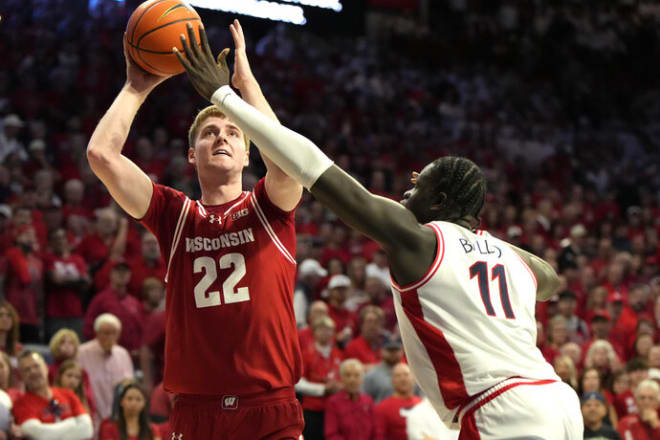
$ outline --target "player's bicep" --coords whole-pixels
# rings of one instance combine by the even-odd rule
[[[153,191],[153,184],[149,177],[134,163],[123,155],[119,155],[111,158],[101,157],[96,157],[88,155],[90,166],[93,171],[96,175],[103,183],[115,201],[131,216],[135,218],[142,218],[146,213],[149,207]]]
[[[422,236],[421,227],[412,213],[402,205],[389,199],[372,194],[357,181],[337,166],[333,165],[324,173],[317,180],[310,190],[319,201],[334,211],[345,223],[363,233],[387,248],[408,248],[414,246]]]

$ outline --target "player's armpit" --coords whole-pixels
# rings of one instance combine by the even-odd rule
[[[547,301],[556,293],[560,285],[560,281],[558,276],[553,267],[548,263],[542,259],[534,255],[515,246],[510,245],[513,250],[527,263],[532,270],[538,282],[536,297],[537,301]]]

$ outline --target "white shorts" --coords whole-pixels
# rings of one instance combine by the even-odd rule
[[[510,378],[492,387],[462,409],[459,414],[461,428],[459,440],[523,439],[530,440],[582,440],[584,431],[583,420],[579,400],[575,391],[569,386],[562,382],[548,380],[544,381],[518,378]]]

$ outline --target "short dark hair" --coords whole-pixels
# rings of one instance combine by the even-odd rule
[[[630,372],[642,370],[648,370],[649,367],[647,362],[644,359],[640,358],[634,358],[632,359],[626,363],[626,372],[630,373]]]
[[[468,215],[478,219],[485,200],[486,190],[486,180],[480,168],[472,161],[463,157],[447,156],[434,160],[432,174],[435,190],[446,194],[449,206],[457,211],[458,219]]]

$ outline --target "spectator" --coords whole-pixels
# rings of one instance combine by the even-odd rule
[[[636,401],[634,393],[640,383],[648,378],[648,365],[643,359],[631,359],[626,365],[626,375],[629,381],[629,388],[624,392],[617,394],[614,404],[619,418],[620,419],[629,414],[637,413]]]
[[[302,351],[303,361],[303,373],[302,377],[295,387],[297,393],[302,394],[302,405],[305,422],[303,437],[312,439],[323,437],[324,429],[324,410],[327,397],[342,389],[339,380],[339,366],[344,356],[333,344],[333,337],[335,330],[334,322],[328,316],[322,316],[312,323],[312,327],[315,340],[314,344]]]
[[[82,440],[90,438],[93,434],[93,428],[90,416],[85,410],[78,398],[72,391],[61,388],[52,388],[48,386],[47,367],[43,359],[38,353],[27,351],[20,355],[19,364],[19,370],[25,383],[26,393],[15,402],[13,412],[16,422],[20,426],[23,436],[35,440],[61,439],[74,440]]]
[[[374,421],[374,409],[373,400],[368,395],[361,393],[360,389],[364,375],[364,368],[358,359],[347,359],[340,365],[340,373],[343,390],[328,398],[325,413],[325,440],[376,440],[376,435]]]
[[[149,408],[147,395],[141,387],[134,382],[123,387],[119,396],[119,408],[116,420],[111,419],[107,419],[102,422],[100,429],[100,438],[104,440],[160,440],[161,438],[158,428],[148,421]]]
[[[44,263],[47,283],[46,308],[46,338],[50,339],[58,329],[65,327],[73,330],[81,337],[83,320],[82,299],[84,293],[91,283],[85,262],[82,257],[71,252],[65,229],[59,228],[50,232],[50,242],[52,253],[46,256]]]
[[[398,363],[392,370],[392,383],[394,390],[394,394],[380,402],[376,407],[374,413],[375,414],[377,438],[391,440],[407,440],[406,427],[406,418],[409,411],[416,405],[420,403],[422,399],[413,394],[415,382],[411,371],[408,365],[403,363]]]
[[[384,313],[384,326],[387,331],[393,332],[397,324],[395,315],[393,297],[388,284],[384,284],[380,276],[374,275],[372,270],[367,273],[364,285],[364,290],[366,297],[366,301],[358,306],[358,314],[366,306],[371,305],[380,307]]]
[[[23,342],[41,343],[42,317],[38,310],[37,303],[42,293],[43,265],[41,260],[36,253],[38,246],[34,228],[30,226],[22,226],[16,230],[15,246],[7,250],[4,257],[0,263],[0,274],[4,274],[4,296],[15,308],[20,319],[20,332]]]
[[[322,267],[318,261],[312,258],[309,258],[302,261],[298,267],[298,280],[294,289],[294,311],[296,315],[296,319],[299,329],[304,327],[309,323],[306,320],[308,312],[308,307],[314,298],[315,293],[321,279],[327,275],[327,271]]]
[[[639,334],[634,340],[632,357],[644,359],[648,362],[650,350],[654,343],[652,335],[648,334]]]
[[[13,403],[23,394],[16,386],[16,375],[12,367],[9,356],[5,352],[0,352],[0,390],[4,391],[11,399]]]
[[[85,373],[78,362],[73,359],[69,359],[61,363],[57,371],[53,382],[53,386],[68,389],[74,392],[87,412],[93,419],[96,413],[93,397],[91,393],[91,386],[85,386],[83,378]]]
[[[365,374],[363,385],[363,391],[371,397],[376,404],[395,393],[392,384],[392,369],[403,359],[403,351],[401,342],[396,339],[389,339],[383,345],[381,351],[381,362]]]
[[[649,368],[654,369],[660,370],[660,345],[654,345],[649,349],[648,356],[648,362]]]
[[[8,302],[4,300],[0,300],[0,350],[7,354],[11,358],[17,359],[16,358],[22,350],[22,345],[19,341],[20,335],[20,320],[15,308]]]
[[[20,431],[13,422],[12,411],[13,403],[9,395],[4,391],[0,391],[0,440],[6,440],[12,437],[13,433],[15,438],[20,436]]]
[[[360,335],[352,340],[346,345],[345,354],[346,358],[355,358],[361,361],[365,367],[366,371],[368,371],[380,362],[381,347],[384,336],[384,312],[377,306],[370,305],[361,309],[359,317]]]
[[[542,350],[544,356],[547,361],[552,364],[555,357],[559,354],[559,350],[562,345],[568,341],[568,332],[566,319],[560,315],[555,315],[549,322],[549,327],[547,335],[547,341]]]
[[[155,385],[162,381],[164,369],[165,343],[165,323],[166,315],[164,309],[155,311],[146,317],[144,328],[145,330],[142,345],[139,351],[139,361],[143,376],[142,381],[142,385],[146,393],[151,393]]]
[[[164,390],[164,387],[161,381],[154,389],[151,395],[150,404],[150,418],[152,422],[157,424],[161,437],[166,440],[170,439],[171,432],[169,424],[169,419],[173,409],[175,401],[175,395]]]
[[[310,304],[307,313],[307,325],[303,328],[298,330],[298,337],[302,352],[310,345],[314,344],[314,338],[311,323],[324,316],[328,316],[328,304],[321,300],[316,300]]]
[[[157,239],[150,231],[145,231],[142,236],[141,243],[141,256],[129,261],[131,268],[131,278],[128,286],[128,290],[131,294],[138,295],[139,300],[145,300],[145,297],[139,297],[139,295],[143,290],[144,281],[149,278],[155,278],[163,283],[167,268],[165,262],[162,257]]]
[[[585,357],[584,367],[589,368],[594,367],[598,369],[603,383],[608,381],[613,371],[617,370],[620,366],[620,361],[611,344],[605,340],[597,340],[590,345]]]
[[[580,318],[576,315],[577,305],[577,296],[572,290],[565,290],[559,293],[559,300],[558,305],[559,313],[566,319],[566,323],[568,334],[568,339],[579,344],[582,344],[589,339],[589,330],[587,324]]]
[[[572,361],[577,370],[580,370],[582,365],[582,351],[581,346],[573,342],[567,342],[561,346],[559,352],[559,356],[568,356]]]
[[[577,390],[578,386],[577,370],[571,358],[567,356],[560,356],[555,357],[553,364],[556,373],[562,380],[564,382],[571,386],[575,390]]]
[[[157,312],[165,310],[165,287],[162,280],[154,277],[149,277],[143,280],[141,291],[140,289],[141,294],[140,299],[142,302],[143,315],[145,320],[150,316]]]
[[[623,359],[625,354],[625,347],[611,337],[610,337],[612,325],[612,321],[611,316],[607,310],[601,309],[596,309],[592,315],[591,322],[592,338],[584,343],[582,346],[582,351],[585,356],[592,343],[597,340],[604,340],[610,343],[618,355],[619,359]]]
[[[143,329],[142,316],[142,304],[133,296],[128,294],[127,288],[131,275],[130,266],[123,260],[114,261],[110,275],[110,286],[96,296],[90,304],[86,312],[83,333],[86,339],[91,339],[94,333],[93,324],[98,316],[104,313],[110,313],[118,317],[121,322],[123,331],[118,343],[130,351],[137,350],[141,346]]]
[[[94,232],[84,237],[75,250],[76,253],[82,256],[89,266],[90,272],[96,273],[107,260],[111,257],[118,259],[122,259],[126,251],[127,231],[128,226],[125,218],[121,219],[114,209],[110,208],[104,208],[96,211],[96,221],[94,225]],[[95,285],[99,290],[105,288],[105,285],[99,285],[95,277]]]
[[[660,420],[658,416],[658,409],[660,406],[660,386],[653,380],[647,379],[640,382],[635,389],[635,400],[638,410],[638,414],[631,414],[625,417],[620,421],[618,429],[623,439],[630,440],[650,440],[660,438]]]
[[[345,302],[347,298],[348,291],[351,287],[351,282],[349,278],[342,274],[338,274],[331,277],[327,287],[328,293],[328,313],[335,323],[337,331],[336,336],[337,345],[344,348],[353,336],[353,332],[357,325],[357,318],[355,313],[345,308]]]
[[[592,391],[584,394],[581,399],[582,405],[582,412],[585,426],[584,431],[584,438],[621,440],[618,432],[610,425],[604,423],[607,413],[607,404],[602,394],[598,391]]]
[[[49,347],[53,361],[49,366],[49,382],[52,383],[61,364],[67,360],[76,359],[78,355],[78,351],[80,346],[80,341],[77,334],[72,329],[62,328],[56,332],[50,340]]]
[[[449,429],[440,418],[430,402],[427,398],[423,398],[421,402],[408,411],[406,426],[407,440],[458,440],[459,436],[459,431],[454,429]]]
[[[28,156],[23,145],[17,137],[24,125],[24,123],[17,114],[10,114],[4,117],[2,127],[0,127],[0,162],[4,162],[8,155],[15,155],[22,161],[27,160]]]
[[[133,365],[129,353],[122,347],[117,344],[122,328],[121,323],[117,317],[111,314],[106,313],[98,316],[94,322],[95,339],[81,345],[78,356],[80,364],[89,374],[98,413],[101,418],[108,418],[112,412],[113,393],[115,384],[126,378],[134,377]]]
[[[617,427],[618,419],[616,412],[613,405],[614,401],[614,397],[612,393],[605,389],[601,381],[598,369],[592,367],[584,370],[579,380],[579,386],[577,390],[580,397],[592,392],[598,392],[602,394],[606,401],[607,411],[604,420],[605,423],[615,428]]]

